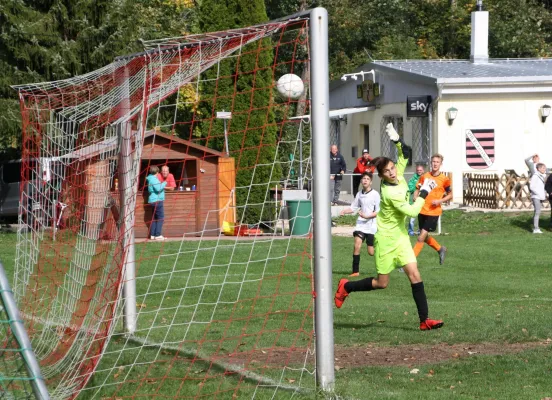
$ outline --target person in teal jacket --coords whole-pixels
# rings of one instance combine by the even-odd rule
[[[150,228],[150,239],[155,240],[164,240],[162,234],[162,230],[164,219],[164,210],[165,188],[167,182],[161,183],[158,178],[159,169],[156,165],[149,168],[149,174],[146,179],[148,187],[148,191],[149,195],[148,199],[148,203],[152,205],[153,209],[153,216]]]

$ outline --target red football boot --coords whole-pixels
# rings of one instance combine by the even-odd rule
[[[339,282],[337,290],[335,294],[334,301],[337,308],[341,308],[346,298],[349,294],[344,288],[345,284],[349,281],[346,279],[341,279]]]
[[[444,322],[440,320],[433,320],[428,318],[424,321],[420,323],[420,330],[429,330],[441,328],[444,324]]]

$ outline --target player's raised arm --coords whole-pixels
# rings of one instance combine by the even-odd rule
[[[398,157],[396,165],[397,171],[397,176],[403,176],[409,159],[411,158],[411,148],[403,142],[391,123],[386,125],[386,132],[389,136],[390,140],[394,142],[397,148],[398,153]]]

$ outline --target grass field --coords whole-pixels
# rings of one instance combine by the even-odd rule
[[[440,330],[425,332],[418,331],[418,319],[408,280],[398,271],[393,272],[389,287],[382,291],[352,294],[340,310],[334,309],[334,326],[336,349],[336,394],[341,398],[361,399],[382,398],[404,399],[481,398],[508,399],[552,397],[552,369],[550,361],[552,290],[551,231],[536,236],[529,232],[531,214],[464,213],[460,211],[447,211],[443,219],[443,234],[436,239],[449,249],[445,265],[440,266],[435,251],[426,246],[418,259],[428,298],[431,317],[443,319],[446,325]],[[158,244],[140,247],[137,256],[143,260],[139,272],[138,292],[147,288],[149,294],[137,300],[145,305],[137,336],[147,334],[150,341],[178,341],[188,329],[190,344],[202,333],[191,324],[177,324],[167,331],[167,321],[218,321],[206,335],[214,335],[204,342],[206,351],[231,352],[237,348],[243,350],[296,340],[297,345],[310,341],[308,332],[298,334],[302,328],[309,329],[313,325],[303,322],[309,312],[308,261],[304,260],[305,240],[290,240],[270,244],[246,245],[214,251],[211,242],[204,242],[196,258],[186,267],[174,268],[190,258],[198,243],[163,243],[164,261],[157,260]],[[121,337],[113,342],[91,386],[123,378],[119,367],[135,360],[144,360],[151,354],[160,359],[166,358],[171,372],[161,371],[159,376],[194,378],[205,367],[175,360],[174,354],[151,347],[135,355],[131,345]],[[333,237],[333,269],[334,287],[340,278],[350,273],[352,238]],[[0,257],[7,271],[12,271],[15,252],[15,234],[0,234]],[[181,381],[165,387],[163,393],[156,392],[156,376],[151,368],[141,367],[133,372],[152,375],[147,393],[176,394]],[[220,391],[219,398],[230,398],[238,379],[230,375],[222,384],[218,380],[214,388]],[[361,260],[361,278],[375,275],[374,261],[363,252]],[[101,395],[122,397],[135,393],[131,383],[129,389],[117,390],[112,386]],[[188,304],[180,291],[183,284],[199,300]],[[254,389],[243,381],[237,398],[248,398]],[[258,314],[251,318],[251,299],[260,289],[262,296],[254,307]],[[283,382],[297,381],[297,375],[284,376]],[[290,392],[279,392],[275,398],[290,398]],[[222,343],[218,338],[222,331],[229,340]],[[271,398],[271,392],[261,393],[257,398]],[[338,222],[345,224],[352,222],[353,218],[343,218]],[[277,371],[266,371],[268,377],[277,377]],[[541,227],[548,227],[548,218],[542,218]],[[285,253],[294,254],[285,262],[281,262]],[[307,388],[312,377],[303,375]],[[127,349],[121,357],[118,345]],[[240,286],[238,297],[235,290],[223,290]],[[217,300],[223,300],[220,306],[213,307]],[[254,262],[247,264],[250,254]],[[290,331],[282,335],[282,327]],[[261,276],[267,283],[259,284]]]
[[[419,257],[419,266],[426,287],[431,317],[445,320],[445,326],[440,330],[425,332],[417,331],[418,320],[408,281],[404,274],[394,271],[389,287],[384,291],[351,294],[342,309],[334,311],[335,343],[350,349],[356,347],[349,355],[364,355],[364,366],[346,367],[336,371],[336,391],[345,398],[441,399],[445,397],[460,398],[514,399],[526,398],[539,399],[552,396],[552,372],[549,341],[552,336],[552,283],[549,277],[552,271],[552,233],[547,231],[541,236],[529,232],[531,214],[464,213],[460,211],[448,211],[443,218],[443,235],[437,237],[438,242],[449,247],[445,265],[439,266],[437,253],[426,245]],[[352,243],[352,239],[334,238],[334,282],[349,273]],[[391,362],[387,365],[370,366],[370,347],[386,347],[404,352],[404,359],[414,355],[416,359],[401,360],[403,365]],[[473,348],[480,351],[452,351],[448,357],[435,357],[429,362],[418,362],[425,352],[434,353],[439,350]],[[375,271],[373,260],[363,253],[361,261],[361,276],[371,276]],[[548,226],[549,219],[542,218],[541,226]],[[516,345],[520,343],[533,344],[538,347]],[[493,354],[484,354],[488,347]],[[409,373],[415,369],[419,370],[418,374]],[[514,348],[529,349],[516,352]]]

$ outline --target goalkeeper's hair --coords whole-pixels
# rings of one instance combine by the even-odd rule
[[[443,155],[439,154],[440,153],[436,153],[432,155],[431,160],[433,160],[435,158],[439,158],[442,163],[444,159]]]
[[[389,163],[394,161],[387,157],[380,156],[375,158],[371,160],[369,164],[374,166],[378,173],[378,175],[381,179],[383,176],[383,172],[385,168]]]

